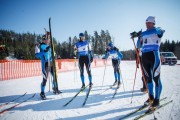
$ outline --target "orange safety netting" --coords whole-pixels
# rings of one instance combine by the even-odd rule
[[[22,78],[36,76],[42,75],[41,65],[41,61],[39,60],[0,60],[0,80],[6,80]],[[56,60],[56,68],[58,73],[60,72],[64,72],[68,71],[77,70],[78,68],[78,60],[72,59],[59,59],[61,60]],[[101,67],[106,65],[106,60],[98,59],[93,59],[95,60],[91,63],[91,67]],[[111,60],[107,60],[107,65],[111,65]]]

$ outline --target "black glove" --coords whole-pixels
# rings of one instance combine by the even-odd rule
[[[91,56],[90,61],[92,64],[93,61],[93,57]]]
[[[43,51],[46,52],[49,50],[50,46],[46,47],[47,48]]]

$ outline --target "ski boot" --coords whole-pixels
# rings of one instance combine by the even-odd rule
[[[117,84],[117,80],[116,79],[112,86],[115,86]]]
[[[121,84],[121,83],[122,82],[118,81],[117,89],[119,89],[119,88]]]
[[[56,94],[56,88],[51,88],[53,89],[53,93]]]
[[[46,97],[43,91],[42,93],[41,91],[40,96],[42,100],[46,100]]]
[[[63,92],[57,89],[56,92],[56,94],[61,94]]]
[[[51,88],[53,89],[53,93],[56,94],[61,94],[63,92],[57,89],[59,88]]]
[[[92,88],[93,83],[90,82],[89,85],[90,88]]]
[[[140,91],[146,93],[147,93],[147,89],[145,88],[141,88]]]
[[[159,105],[159,99],[157,99],[155,98],[152,104],[149,109],[152,111],[155,111],[156,108],[159,107],[160,103]]]
[[[155,108],[159,106],[160,105],[159,101],[160,100],[155,98],[152,104],[152,107]]]
[[[148,100],[145,101],[144,104],[145,105],[147,106],[152,104],[154,100],[154,96],[153,95],[149,95],[150,99],[149,97]]]
[[[81,89],[84,89],[85,88],[85,84],[83,82]]]

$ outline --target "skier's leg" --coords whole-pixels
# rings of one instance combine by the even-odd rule
[[[119,87],[121,82],[120,81],[120,72],[119,68],[120,70],[119,65],[120,64],[118,60],[114,60],[114,70],[116,73],[117,77],[116,78],[118,82],[118,87]]]
[[[116,63],[113,59],[112,61],[112,65],[114,70],[114,73],[115,81],[113,85],[115,85],[117,82],[117,76],[116,67]]]
[[[84,79],[84,60],[80,57],[78,61],[78,65],[80,70],[80,74],[82,85],[85,86]]]
[[[88,58],[87,56],[85,63],[86,68],[87,72],[90,85],[92,85],[92,80],[91,67],[91,63],[89,59]]]
[[[42,65],[42,68],[43,80],[41,84],[41,92],[44,93],[45,88],[48,76],[48,63],[47,65],[46,63]]]
[[[119,69],[120,65],[119,67],[120,63],[117,61],[116,67],[117,77],[117,78],[119,82],[121,77],[120,74],[120,67]]]
[[[55,80],[54,77],[54,73],[55,75],[53,68],[52,63],[50,69],[50,70],[52,77],[53,81],[52,79],[52,87],[54,95],[55,94],[59,94],[63,92],[58,89],[58,85]]]
[[[142,72],[142,77],[141,78],[143,85],[143,87],[141,88],[143,91],[147,89],[146,86],[146,84],[144,80],[143,81],[143,77],[144,75],[145,77],[144,72]],[[142,56],[140,56],[140,65],[142,62]]]
[[[152,61],[148,59],[150,58],[149,57],[151,54],[150,53],[146,53],[142,55],[142,65],[144,74],[147,81],[146,80],[147,83],[149,96],[152,102],[152,100],[154,100],[153,86],[152,79],[152,73],[151,66],[149,61]],[[150,101],[145,101],[148,102]]]
[[[159,52],[155,51],[154,52],[155,60],[153,68],[153,77],[155,84],[155,101],[153,103],[154,107],[155,106],[159,105],[160,93],[161,95],[162,88],[162,84],[160,78],[160,71],[161,67],[160,58]]]

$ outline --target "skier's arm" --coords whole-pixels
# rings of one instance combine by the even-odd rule
[[[166,30],[164,30],[159,27],[156,28],[156,29],[158,37],[161,38],[163,35],[165,31]]]
[[[142,45],[141,44],[141,40],[139,36],[136,44],[136,48],[139,49],[140,49]]]
[[[42,56],[39,48],[37,44],[35,47],[35,56],[36,58],[40,58]]]
[[[43,56],[44,52],[40,52],[35,54],[36,58],[39,58]]]
[[[104,55],[104,59],[107,59],[109,55],[108,50],[107,48]]]
[[[76,45],[74,45],[74,56],[77,57],[77,53],[78,51]]]
[[[45,52],[48,52],[50,48],[50,46],[42,45],[40,45],[40,49],[42,50],[38,50],[42,52],[37,52],[37,46],[35,49],[35,54],[36,58],[39,58],[43,56]]]
[[[118,50],[117,54],[118,52],[118,59],[122,60],[121,59],[123,58],[123,54]]]
[[[51,46],[48,46],[42,51],[47,52],[48,52],[50,47]]]
[[[93,62],[93,57],[91,47],[91,45],[92,44],[88,43],[88,49],[90,57],[90,61]]]
[[[114,47],[114,50],[116,50],[118,56],[118,60],[121,60],[123,58],[123,54],[120,52],[118,48]]]
[[[90,57],[90,61],[93,62],[93,58],[92,51],[89,51]]]

